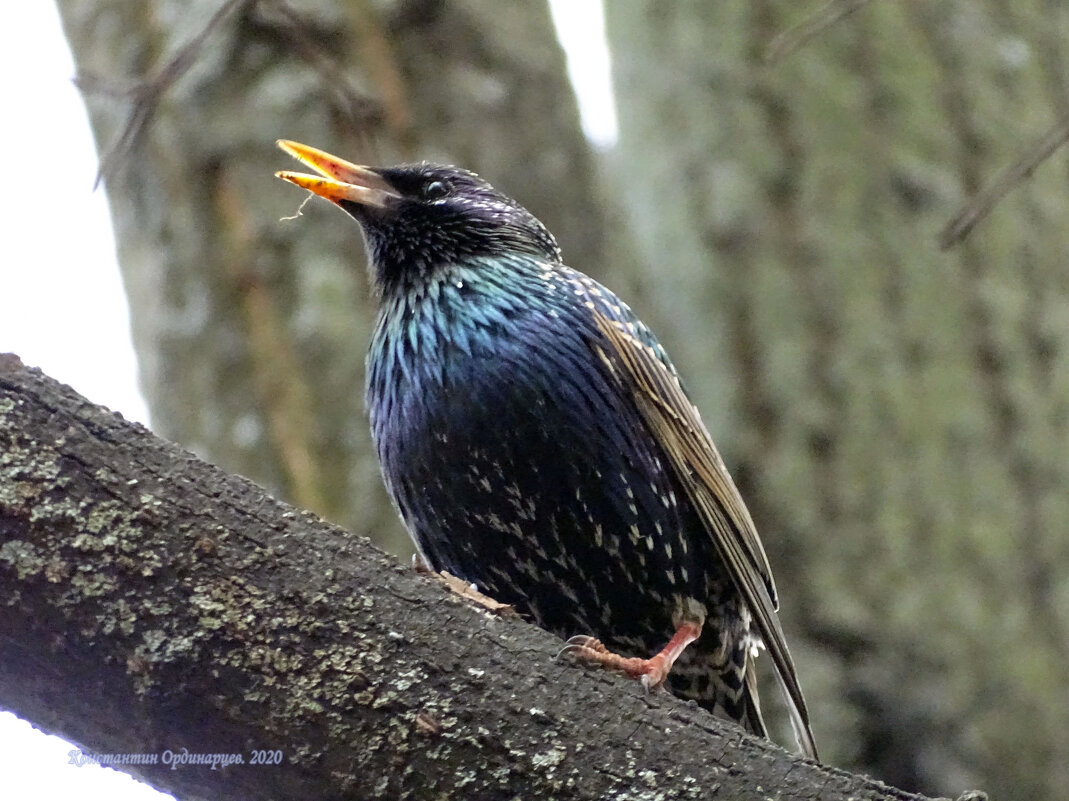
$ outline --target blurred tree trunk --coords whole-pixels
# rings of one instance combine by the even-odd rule
[[[996,797],[1061,799],[1069,782],[1069,458],[1069,266],[1066,261],[1067,159],[1064,149],[1009,195],[963,244],[941,253],[936,234],[962,204],[1069,111],[1069,6],[1047,0],[968,2],[659,2],[636,0],[606,5],[621,130],[614,171],[628,180],[628,213],[651,271],[646,288],[667,340],[741,483],[772,556],[824,757],[908,788],[943,794],[966,785],[983,785]],[[774,37],[821,11],[855,10],[778,60],[765,58]]]
[[[303,196],[272,178],[273,170],[297,166],[273,147],[278,137],[302,140],[358,162],[378,164],[425,158],[460,163],[481,172],[541,215],[576,261],[593,266],[603,259],[602,225],[594,198],[592,164],[546,3],[500,4],[488,1],[322,0],[154,0],[58,0],[82,81],[96,138],[103,152],[135,117],[147,120],[133,147],[116,153],[106,180],[141,372],[154,429],[229,470],[246,474],[295,503],[370,536],[398,554],[410,548],[383,491],[369,442],[363,407],[363,364],[373,313],[358,227],[326,204],[310,205],[298,220],[279,221],[295,212]],[[203,33],[200,45],[176,62],[173,56]]]

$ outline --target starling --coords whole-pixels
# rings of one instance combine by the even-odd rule
[[[361,223],[380,309],[367,358],[367,409],[386,486],[422,558],[436,570],[447,570],[564,638],[579,659],[623,670],[651,687],[666,683],[674,693],[767,738],[760,711],[753,662],[760,645],[770,652],[801,750],[816,759],[808,713],[777,614],[777,596],[769,565],[751,516],[663,347],[625,303],[593,279],[565,265],[554,237],[531,213],[470,171],[427,163],[375,169],[359,166],[302,144],[281,140],[278,145],[320,175],[280,172],[278,176],[336,204]]]

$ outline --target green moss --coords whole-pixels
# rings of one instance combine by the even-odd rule
[[[16,570],[18,578],[22,580],[42,572],[46,566],[46,561],[36,546],[32,543],[20,540],[11,540],[0,546],[0,561],[6,562]]]

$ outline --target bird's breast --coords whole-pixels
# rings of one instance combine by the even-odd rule
[[[477,296],[473,288],[453,286],[383,311],[369,355],[368,401],[373,433],[385,480],[414,538],[435,566],[466,578],[500,600],[514,604],[548,627],[563,631],[630,631],[636,642],[669,625],[674,596],[708,597],[701,546],[689,540],[697,525],[668,470],[668,461],[640,419],[636,406],[591,346],[599,334],[587,307],[577,295]]]
[[[562,342],[555,312],[524,303],[523,299],[478,288],[471,283],[459,278],[437,283],[382,307],[369,352],[367,391],[373,426],[388,424],[381,416],[389,415],[391,427],[420,414],[432,416],[448,409],[450,414],[463,416],[465,409],[477,414],[481,405],[492,401],[494,396],[531,382],[546,381],[544,359],[552,360],[557,352],[575,347],[578,341]]]

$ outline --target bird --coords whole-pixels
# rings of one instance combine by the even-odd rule
[[[426,162],[376,168],[358,165],[308,145],[279,139],[278,146],[317,174],[281,171],[275,175],[339,206],[362,227],[378,311],[366,360],[366,408],[384,482],[422,561],[437,571],[447,571],[568,641],[565,651],[584,663],[616,669],[641,680],[648,689],[660,686],[768,739],[757,692],[755,658],[762,647],[770,654],[802,755],[818,760],[809,714],[778,615],[778,595],[767,557],[751,515],[667,353],[650,329],[609,289],[565,263],[555,237],[527,209],[469,170]]]

